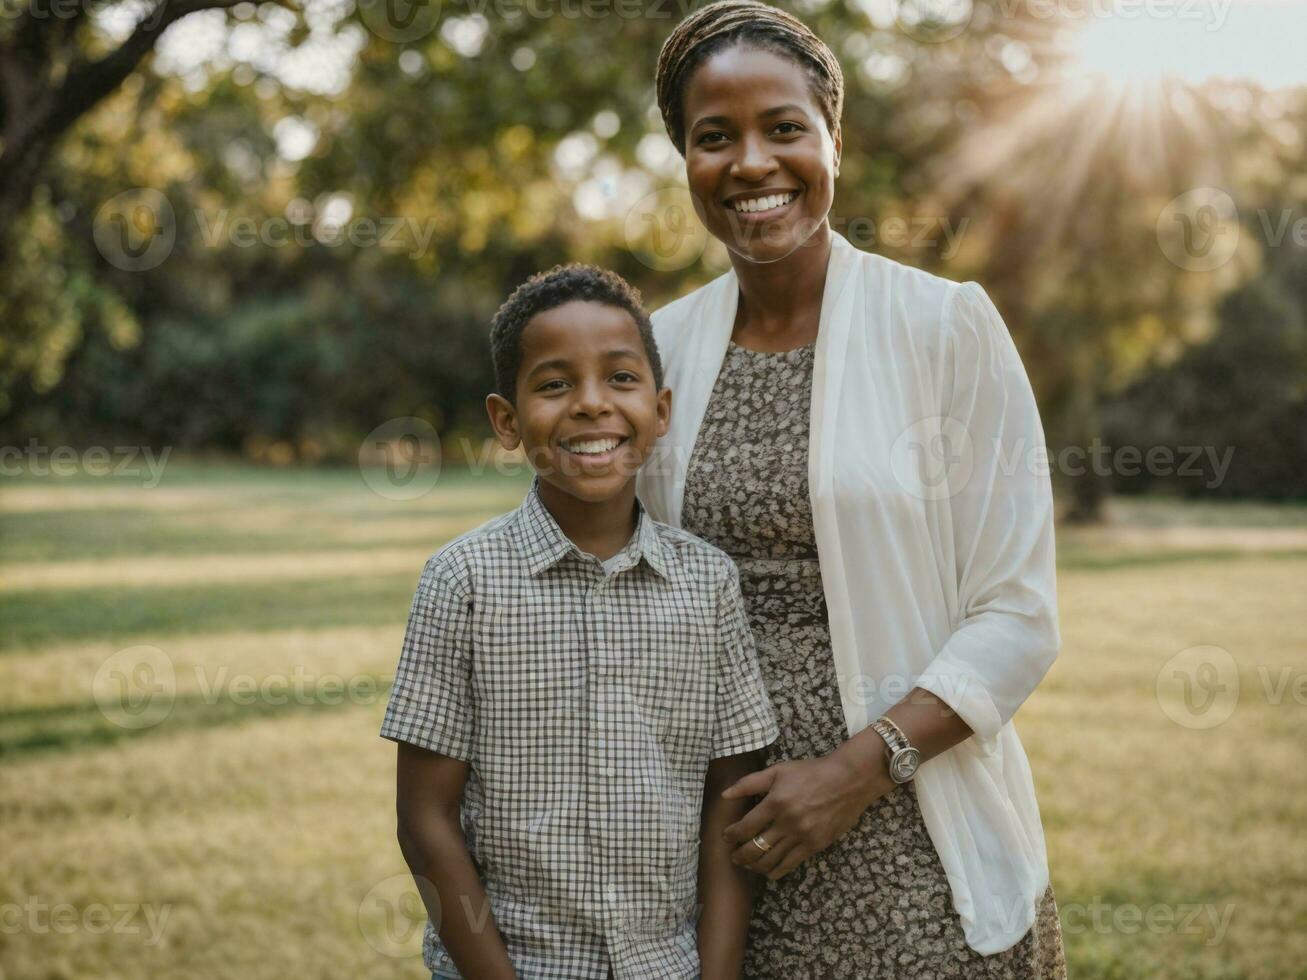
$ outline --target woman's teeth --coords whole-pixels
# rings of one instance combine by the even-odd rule
[[[773,209],[789,203],[798,196],[797,190],[786,194],[770,195],[765,197],[733,202],[732,208],[739,213],[756,213]]]

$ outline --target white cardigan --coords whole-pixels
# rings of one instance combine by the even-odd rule
[[[808,461],[812,511],[835,660],[849,735],[856,734],[917,685],[938,695],[966,721],[976,735],[921,766],[915,781],[923,818],[945,869],[968,944],[983,955],[1012,947],[1031,926],[1048,880],[1045,842],[1026,754],[1010,720],[1050,667],[1060,647],[1056,601],[1052,496],[1037,405],[1017,351],[997,310],[978,283],[958,284],[856,248],[834,231],[815,354]],[[637,491],[653,518],[680,527],[687,465],[733,329],[739,281],[732,270],[652,315],[673,403],[670,429],[637,477]]]

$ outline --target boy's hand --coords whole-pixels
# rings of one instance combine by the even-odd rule
[[[484,921],[477,921],[473,915],[456,912],[442,914],[442,910],[488,910],[488,897],[469,853],[459,820],[460,803],[470,766],[465,762],[402,742],[398,746],[397,773],[397,811],[398,837],[401,849],[442,942],[462,976],[488,980],[516,980],[516,974],[493,916],[487,911]]]

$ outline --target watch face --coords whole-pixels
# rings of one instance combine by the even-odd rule
[[[914,775],[920,763],[920,753],[918,749],[909,747],[895,753],[890,764],[890,777],[899,783],[909,781]]]

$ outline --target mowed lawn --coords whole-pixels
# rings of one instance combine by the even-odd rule
[[[0,485],[0,980],[55,978],[368,978],[425,976],[417,952],[422,915],[393,836],[393,746],[376,736],[415,583],[424,561],[444,541],[519,503],[526,476],[444,472],[432,493],[407,502],[374,493],[356,470],[267,469],[174,461],[156,487],[119,477],[20,478]],[[1032,761],[1073,978],[1307,978],[1307,508],[1120,502],[1109,528],[1060,536],[1063,653],[1016,721]]]

